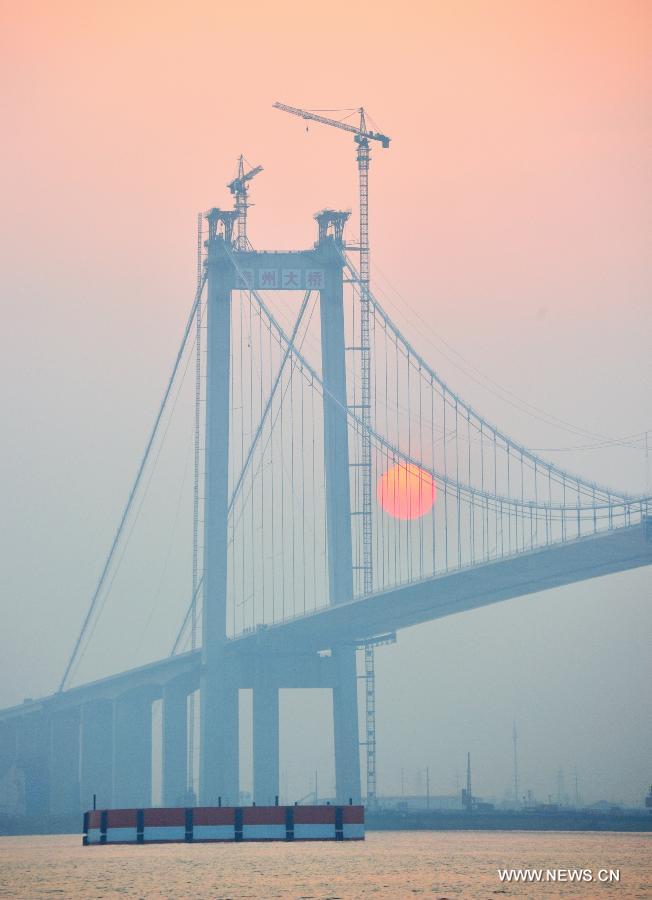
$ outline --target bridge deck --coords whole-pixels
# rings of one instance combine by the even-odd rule
[[[228,652],[239,656],[251,653],[310,654],[337,644],[353,642],[512,598],[533,594],[556,587],[652,564],[652,543],[641,524],[551,546],[453,572],[320,610],[281,624],[261,628],[228,642]],[[115,696],[136,688],[160,685],[178,677],[187,677],[198,683],[201,660],[199,650],[159,661],[73,688],[65,692],[0,711],[0,720],[37,711],[46,704],[54,708],[82,703],[92,699]]]
[[[339,642],[364,639],[464,611],[592,578],[652,564],[652,541],[647,540],[643,525],[636,525],[543,548],[452,572],[332,607],[326,607],[314,613],[240,637],[233,642],[244,650],[250,646],[307,649],[322,649]]]

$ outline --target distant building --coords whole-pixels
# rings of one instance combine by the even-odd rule
[[[384,795],[377,798],[378,807],[408,810],[423,810],[427,809],[438,810],[458,810],[462,808],[460,797],[456,795],[431,795],[429,798],[425,795],[409,795],[405,796],[397,795]]]

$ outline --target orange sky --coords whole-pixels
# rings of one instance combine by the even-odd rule
[[[300,106],[341,108],[365,104],[380,127],[394,138],[390,151],[374,150],[371,178],[371,235],[375,262],[422,311],[436,304],[436,327],[476,360],[485,333],[513,348],[512,327],[542,330],[563,317],[565,329],[597,329],[591,340],[615,337],[611,317],[615,303],[626,331],[645,310],[650,279],[649,250],[652,8],[648,2],[511,2],[499,2],[388,4],[249,3],[246,8],[212,3],[5,3],[0,31],[3,90],[2,238],[10,275],[19,280],[45,227],[49,238],[38,253],[51,290],[75,294],[78,281],[108,267],[106,304],[96,296],[97,314],[120,334],[125,322],[112,307],[130,279],[142,280],[142,304],[130,299],[127,311],[144,329],[154,313],[171,318],[161,327],[178,328],[178,295],[189,282],[195,210],[229,201],[225,186],[240,152],[266,168],[255,187],[250,233],[256,246],[306,246],[313,238],[312,212],[326,205],[355,206],[354,148],[347,135],[295,121],[270,108],[276,98]],[[531,345],[513,370],[493,373],[511,380],[533,354]],[[153,275],[150,260],[165,259],[165,270]],[[469,334],[468,317],[483,324],[478,334]],[[561,349],[565,363],[572,363],[571,349]]]

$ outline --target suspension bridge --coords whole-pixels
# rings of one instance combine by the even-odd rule
[[[375,800],[375,700],[373,647],[394,640],[398,630],[465,610],[652,563],[652,500],[584,479],[539,456],[487,420],[438,375],[389,316],[369,285],[366,230],[353,250],[344,240],[348,212],[326,209],[316,215],[317,239],[308,250],[255,252],[246,236],[247,175],[241,158],[238,177],[230,186],[236,197],[235,210],[212,209],[199,224],[197,287],[179,352],[112,546],[57,693],[0,712],[0,778],[20,780],[22,809],[29,815],[60,814],[88,808],[95,794],[99,806],[144,807],[152,802],[152,703],[162,701],[161,785],[163,805],[237,803],[240,792],[238,698],[240,689],[253,689],[253,799],[272,804],[279,793],[279,689],[327,687],[332,691],[336,799]],[[196,372],[194,448],[192,587],[178,606],[178,633],[162,659],[91,682],[72,685],[78,662],[99,619],[115,559],[140,490],[184,354],[194,353]],[[358,710],[358,680],[365,684],[363,740]],[[366,759],[366,791],[361,786],[360,745]],[[289,326],[279,310],[297,310]]]

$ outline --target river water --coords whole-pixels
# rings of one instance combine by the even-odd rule
[[[196,898],[218,900],[225,898],[278,898],[324,900],[335,898],[411,898],[425,895],[431,898],[486,898],[511,897],[652,898],[652,835],[648,833],[426,832],[370,832],[363,843],[295,843],[114,846],[82,847],[80,836],[28,836],[0,838],[0,897],[22,898]],[[620,870],[620,883],[593,883],[501,884],[497,869],[526,867],[549,869],[588,868]]]

